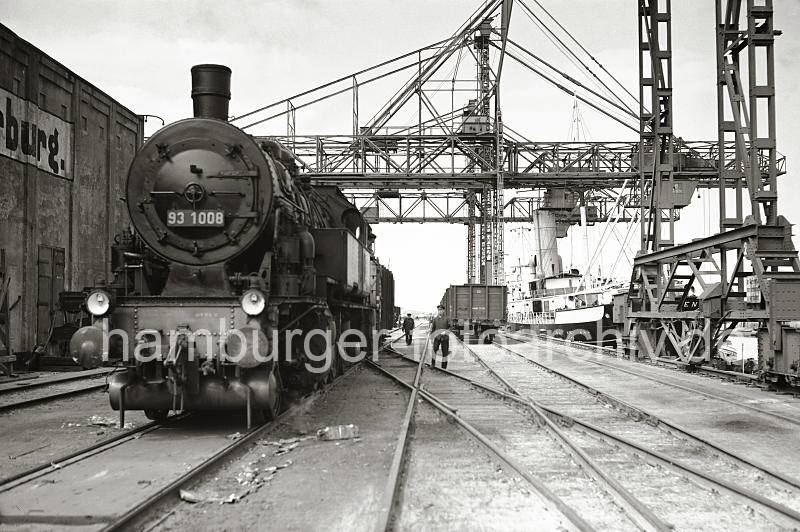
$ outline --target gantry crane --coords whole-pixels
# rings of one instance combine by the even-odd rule
[[[627,337],[642,355],[709,359],[726,332],[742,321],[758,322],[763,362],[785,377],[798,357],[786,357],[787,344],[800,351],[787,320],[800,318],[799,298],[800,274],[788,224],[777,212],[777,176],[785,171],[785,162],[775,149],[774,40],[772,0],[756,5],[749,0],[743,13],[741,0],[716,0],[717,32],[719,135],[716,141],[685,141],[674,134],[672,116],[672,25],[670,0],[637,0],[639,73],[638,100],[564,29],[537,0],[538,14],[523,0],[489,0],[483,4],[448,38],[233,118],[244,130],[286,118],[286,134],[276,137],[293,151],[311,182],[342,187],[371,222],[442,222],[466,224],[467,282],[504,283],[504,222],[531,221],[537,209],[554,211],[562,234],[582,217],[590,221],[617,220],[640,224],[639,254],[635,259],[629,294]],[[500,110],[503,61],[513,61],[639,136],[637,141],[595,142],[541,142],[528,139],[510,127]],[[573,57],[601,83],[592,88],[508,37],[513,5],[568,50],[564,40],[572,39],[586,54]],[[683,245],[676,244],[673,230],[681,208],[689,204],[697,187],[718,188],[721,208],[720,233]],[[295,118],[299,110],[347,93],[352,95],[352,130],[349,134],[298,135]],[[412,74],[368,121],[360,118],[359,94],[366,86],[405,73]],[[747,95],[739,77],[740,54],[746,53],[750,72]],[[757,131],[757,111],[763,101],[768,114],[766,132]],[[542,189],[539,198],[515,194],[506,200],[506,190]],[[694,308],[686,303],[695,284],[702,290],[702,302]],[[463,80],[465,57],[475,65],[469,78]],[[450,92],[450,109],[442,109],[441,92]],[[750,216],[745,215],[744,190],[749,191]],[[547,19],[563,30],[561,38],[549,28]],[[411,111],[411,120],[398,122],[400,113]],[[475,96],[456,105],[454,96]],[[726,119],[725,106],[733,109],[733,120]],[[754,77],[764,67],[766,82]]]
[[[744,11],[742,0],[716,0],[716,33],[718,138],[716,154],[717,183],[720,209],[719,233],[677,246],[673,239],[673,223],[661,224],[662,213],[675,208],[670,191],[675,179],[675,151],[669,147],[675,142],[672,126],[672,96],[671,9],[669,0],[659,5],[658,0],[639,0],[641,101],[654,111],[641,111],[641,141],[650,151],[650,169],[641,161],[640,187],[642,191],[641,252],[635,259],[629,298],[629,315],[638,346],[647,354],[657,356],[676,354],[689,362],[710,360],[729,332],[740,322],[753,322],[758,330],[760,368],[772,380],[796,384],[800,359],[800,333],[791,323],[800,317],[800,264],[792,241],[791,226],[777,211],[777,177],[784,167],[776,149],[774,44],[775,38],[773,0],[747,0]],[[748,77],[746,88],[741,79],[742,55],[746,58]],[[689,295],[697,285],[703,294],[697,301]]]

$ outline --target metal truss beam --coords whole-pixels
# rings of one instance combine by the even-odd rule
[[[780,321],[793,319],[797,313],[785,304],[800,296],[800,270],[797,263],[797,253],[791,245],[791,227],[782,220],[779,225],[750,224],[688,243],[636,257],[634,261],[633,294],[630,298],[629,317],[640,321],[640,332],[644,331],[655,339],[639,346],[655,356],[677,355],[687,361],[707,361],[715,355],[727,329],[741,321],[761,321],[770,335],[766,350],[771,357],[798,357],[797,353],[782,353],[781,342],[783,331]],[[658,277],[662,277],[663,289],[657,289]],[[690,295],[696,288],[700,298]],[[772,306],[778,303],[773,298],[781,299],[777,309]],[[752,280],[753,284],[748,290],[747,279]]]
[[[660,211],[674,209],[673,191],[675,166],[674,159],[672,109],[671,0],[638,0],[639,30],[640,147],[639,152],[640,188],[642,192],[641,219],[641,251],[659,250],[674,244],[674,222],[662,224]]]
[[[710,248],[722,248],[728,246],[735,242],[737,248],[739,241],[755,236],[758,232],[758,226],[754,225],[747,225],[728,232],[719,234],[673,247],[669,249],[638,256],[634,260],[634,266],[640,266],[649,264],[672,261],[676,257],[684,255],[688,256],[703,250]]]
[[[313,183],[339,186],[345,189],[471,189],[479,191],[485,186],[494,189],[497,177],[495,172],[481,169],[481,165],[491,165],[479,153],[495,144],[494,135],[452,134],[365,136],[333,135],[282,137],[256,137],[260,140],[270,138],[294,146],[297,160]],[[507,137],[501,139],[499,160],[505,189],[528,188],[544,188],[560,185],[602,188],[621,186],[625,180],[640,176],[639,143],[626,141],[608,142],[537,142],[515,141]],[[673,177],[675,181],[699,181],[700,186],[719,187],[718,155],[720,147],[716,141],[683,142],[676,138]],[[732,169],[736,143],[731,141],[722,145],[725,169]],[[763,176],[771,171],[767,149],[758,149]],[[785,158],[777,154],[775,171],[779,175],[785,173]],[[727,183],[734,187],[736,179],[743,181],[745,177],[727,173]]]
[[[476,283],[478,279],[478,271],[476,263],[476,251],[475,247],[476,241],[476,226],[477,220],[476,216],[477,202],[475,191],[466,191],[465,196],[467,204],[467,263],[467,281],[471,284]],[[373,223],[379,223],[380,217],[376,207],[376,216]]]
[[[747,10],[743,18],[741,12],[742,0],[716,0],[717,35],[717,70],[718,140],[721,145],[733,140],[736,150],[718,152],[719,164],[726,169],[722,177],[733,178],[734,186],[721,186],[719,195],[721,216],[720,231],[744,224],[743,200],[743,186],[749,191],[750,215],[759,223],[775,224],[777,220],[777,176],[780,172],[776,149],[775,108],[775,88],[773,6],[772,0],[765,0],[758,5],[752,0],[746,0]],[[740,75],[742,54],[746,55],[748,77],[746,93]],[[734,204],[730,205],[730,195],[734,196]]]
[[[469,191],[402,191],[374,191],[356,192],[346,192],[347,197],[358,207],[369,223],[444,223],[474,225],[478,219],[484,220],[484,207],[477,202],[473,193]],[[545,209],[556,213],[556,221],[572,225],[581,221],[579,205],[557,208],[547,207],[539,197],[518,196],[505,201],[503,209],[503,218],[506,223],[529,223],[535,220],[537,210]],[[592,197],[587,212],[587,221],[591,224],[605,221],[613,216],[616,221],[625,222],[638,220],[636,199],[622,198],[621,202],[612,194],[598,195]],[[490,204],[488,214],[485,218],[488,224],[493,221],[493,209]],[[474,210],[470,213],[470,200]]]

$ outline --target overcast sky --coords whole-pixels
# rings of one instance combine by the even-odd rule
[[[219,62],[233,69],[231,113],[236,115],[449,36],[480,3],[474,0],[347,0],[179,1],[0,1],[0,20],[11,29],[99,87],[137,113],[159,115],[168,122],[191,115],[189,68],[196,63]],[[465,282],[465,227],[439,224],[376,227],[379,255],[395,272],[398,305],[427,310],[436,305],[447,285]],[[686,139],[717,139],[713,0],[673,0],[674,99],[675,133]],[[637,93],[638,66],[635,0],[539,0],[632,92]],[[778,150],[787,156],[789,172],[781,178],[779,210],[793,222],[800,220],[800,203],[792,198],[800,191],[793,170],[800,159],[800,105],[796,102],[800,89],[800,0],[775,0],[776,28],[784,30],[776,45]],[[536,141],[567,140],[573,100],[509,63],[503,73],[503,115],[507,124]],[[678,240],[685,241],[714,231],[718,224],[713,219],[717,194],[703,194],[684,212],[678,228]],[[571,68],[539,32],[518,6],[514,8],[509,36],[565,69]],[[349,113],[297,112],[298,133],[350,133]],[[634,140],[636,136],[585,107],[582,114],[592,140]],[[561,246],[565,263],[585,261],[582,239],[599,240],[600,226],[587,233],[579,227],[571,231],[572,248]],[[362,97],[364,110],[392,95],[385,85]],[[150,119],[146,132],[151,134],[159,124]],[[506,236],[513,251],[514,236]]]

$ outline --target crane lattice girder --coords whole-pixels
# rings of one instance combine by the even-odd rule
[[[733,175],[746,177],[744,190],[740,181],[732,190],[720,190],[721,231],[742,225],[745,216],[743,192],[747,192],[750,205],[750,214],[758,223],[775,224],[777,219],[777,177],[780,173],[776,144],[776,130],[774,44],[776,33],[773,26],[773,1],[767,0],[757,3],[752,0],[746,2],[746,16],[742,17],[742,0],[716,0],[717,43],[717,70],[718,138],[721,143],[732,137],[737,141],[738,151],[720,153],[720,159]],[[747,66],[747,81],[743,82],[740,71],[742,64]]]
[[[479,202],[475,204],[475,214],[470,217],[469,206],[469,192],[457,191],[414,191],[368,192],[346,192],[347,196],[361,211],[368,223],[431,223],[474,224],[486,219],[489,223],[495,220],[491,211],[485,219]],[[542,206],[542,199],[536,197],[518,196],[505,201],[503,212],[503,221],[515,223],[529,223],[535,220],[537,210],[545,208],[554,213],[557,223],[574,224],[581,222],[579,206],[556,208]],[[603,197],[591,198],[587,213],[587,221],[591,223],[602,222],[608,219],[612,210],[617,210],[621,222],[635,221],[638,204],[633,197],[617,206],[617,198],[611,194]],[[677,210],[675,220],[679,219]]]
[[[417,76],[407,81],[405,85],[400,89],[392,99],[388,101],[376,115],[376,117],[364,126],[365,132],[377,132],[405,105],[418,93],[420,87],[435,74],[440,67],[457,51],[462,47],[466,38],[477,30],[480,24],[498,8],[505,3],[501,0],[490,0],[483,8],[478,10],[446,41],[437,54],[430,59],[424,67],[420,67]]]
[[[652,153],[647,162],[647,154],[641,154],[640,177],[641,197],[647,201],[642,203],[640,212],[641,222],[641,234],[640,245],[642,253],[652,250],[656,251],[674,245],[674,222],[662,223],[659,214],[661,209],[674,209],[672,193],[674,185],[675,159],[672,106],[672,89],[671,0],[639,0],[638,6],[639,64],[639,87],[640,117],[639,131],[641,145],[650,147]]]
[[[285,137],[257,137],[274,139],[292,146],[299,163],[305,170],[305,175],[317,184],[337,185],[343,188],[368,189],[394,188],[417,189],[451,188],[480,190],[485,186],[494,188],[497,177],[496,172],[480,170],[478,148],[494,141],[460,134],[457,139],[446,135],[390,135],[372,136],[296,136],[291,141]],[[506,139],[502,144],[502,170],[505,189],[558,186],[620,186],[625,180],[639,175],[639,143],[630,141],[608,142],[518,142]],[[697,180],[706,186],[718,186],[719,174],[717,170],[718,146],[717,141],[693,141],[676,143],[674,179],[679,180]],[[735,164],[735,143],[731,142],[724,147],[731,165]],[[781,155],[777,160],[778,174],[785,173],[785,159]],[[768,158],[763,158],[764,172],[769,172]],[[352,145],[365,146],[359,150],[353,150]],[[331,161],[337,161],[337,167],[330,167]],[[645,165],[652,157],[645,154]]]

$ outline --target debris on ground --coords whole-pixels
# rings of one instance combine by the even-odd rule
[[[293,462],[289,460],[278,466],[269,466],[262,468],[259,467],[260,458],[245,465],[240,473],[236,475],[236,479],[239,485],[246,486],[245,490],[239,493],[232,493],[224,497],[215,492],[197,492],[186,490],[180,490],[180,498],[185,501],[191,503],[208,503],[233,504],[238,502],[258,490],[265,484],[270,481],[275,477],[277,471],[291,466]]]
[[[316,438],[316,436],[304,436],[300,437],[287,438],[273,441],[271,440],[258,440],[256,444],[263,445],[270,445],[280,447],[284,447],[293,444],[301,442],[307,440]]]
[[[295,448],[300,444],[296,442],[286,446],[280,447],[276,450],[274,454],[277,456],[284,454],[289,452]]]
[[[236,440],[240,439],[243,435],[239,432],[238,431],[234,433],[232,433],[227,435],[226,438],[230,440]]]
[[[300,442],[311,439],[315,439],[317,436],[304,436],[302,437],[298,437],[282,439],[276,441],[262,440],[256,441],[260,445],[269,445],[278,447],[278,449],[273,453],[276,457],[287,453],[297,448]]]
[[[216,494],[202,494],[186,490],[180,490],[180,498],[185,501],[191,503],[210,503],[231,504],[236,502],[239,500],[237,494],[231,494],[226,497],[221,497]]]
[[[293,460],[288,460],[282,464],[275,466],[267,466],[262,468],[258,468],[260,459],[250,462],[243,467],[241,472],[237,474],[236,479],[239,484],[244,485],[259,484],[271,480],[277,471],[288,467],[293,464]]]
[[[88,420],[87,425],[92,426],[110,427],[127,430],[134,428],[134,424],[131,422],[126,423],[121,428],[116,418],[105,417],[96,415],[92,415]],[[78,427],[82,425],[77,423],[73,424],[68,422],[67,426],[74,426]]]
[[[89,425],[100,426],[117,426],[117,420],[113,418],[106,417],[94,415],[89,418],[88,423]]]
[[[330,426],[322,428],[317,431],[317,438],[321,440],[331,441],[334,440],[340,440],[356,438],[359,436],[359,431],[358,426],[351,424],[346,425],[340,425]]]
[[[247,485],[257,480],[259,471],[257,467],[254,467],[255,463],[251,462],[243,467],[242,471],[236,476],[237,483]]]
[[[197,494],[193,492],[186,490],[180,490],[179,495],[182,500],[192,503],[205,502],[205,498],[204,498]]]

